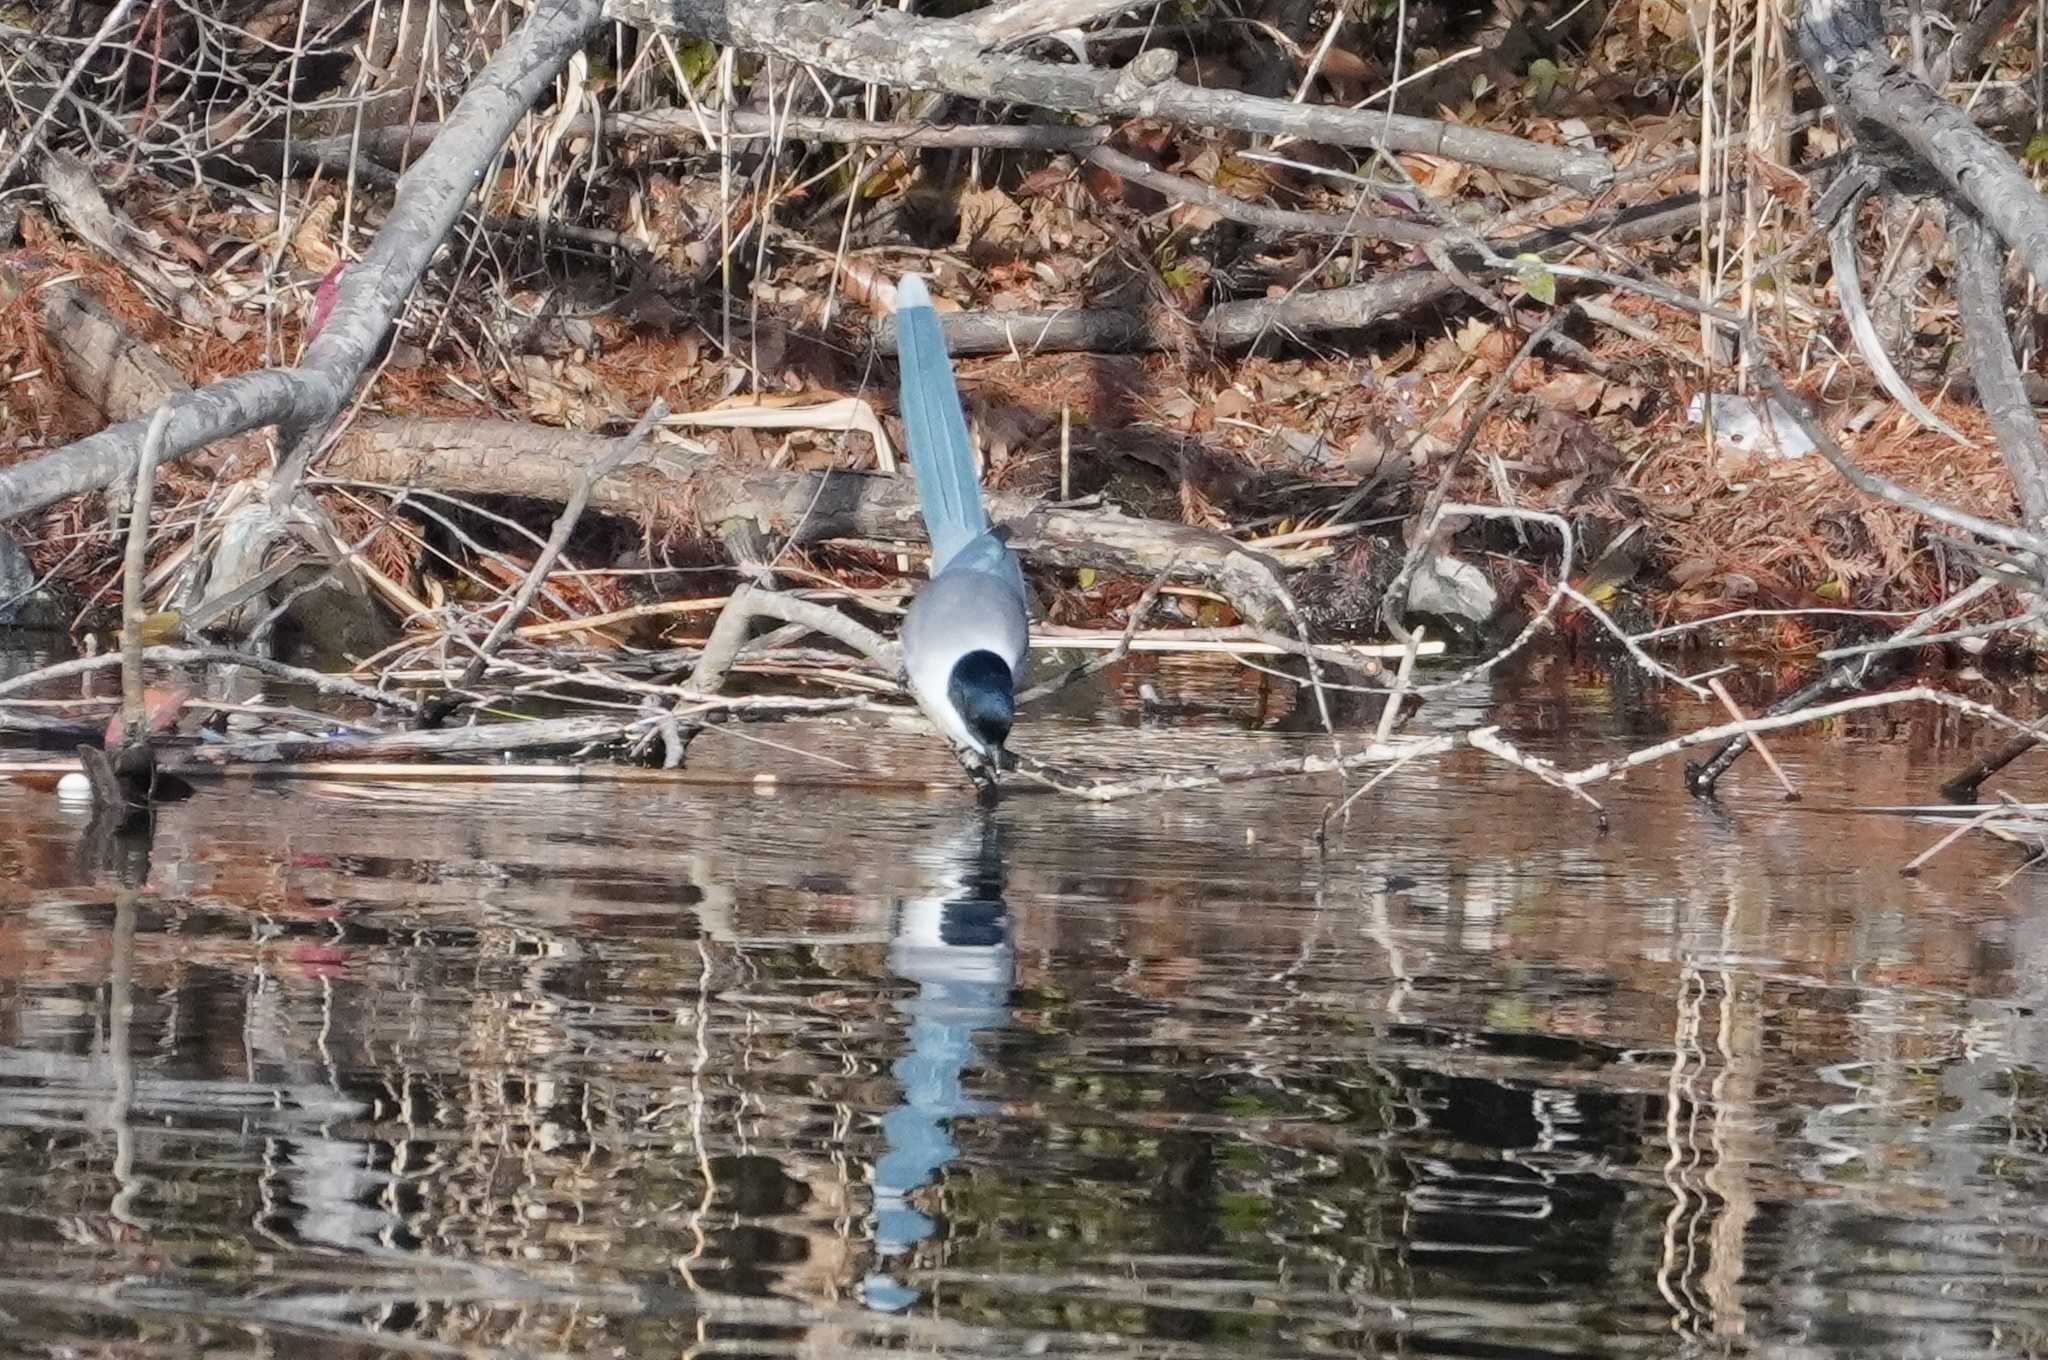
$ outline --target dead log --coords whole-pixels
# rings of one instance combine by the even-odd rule
[[[845,471],[797,472],[740,467],[704,454],[657,445],[591,489],[591,508],[655,522],[689,522],[724,535],[740,524],[801,544],[849,538],[921,541],[925,533],[911,480]],[[324,460],[323,473],[337,479],[426,488],[465,495],[524,496],[565,502],[575,492],[583,467],[612,445],[609,439],[531,425],[477,420],[361,420],[338,440]],[[994,519],[1013,525],[1012,547],[1034,564],[1065,568],[1090,567],[1148,578],[1173,566],[1173,579],[1207,583],[1229,598],[1242,617],[1265,628],[1286,626],[1280,570],[1270,558],[1211,530],[1100,511],[1053,507],[1029,497],[997,492],[988,498]]]

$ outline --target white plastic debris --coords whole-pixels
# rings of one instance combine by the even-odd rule
[[[1434,552],[1424,556],[1411,580],[1407,605],[1414,611],[1480,623],[1491,617],[1498,605],[1497,594],[1485,575],[1476,566],[1444,552]]]
[[[91,782],[82,771],[73,771],[63,775],[58,782],[56,792],[60,801],[68,803],[90,802],[93,796]]]
[[[1775,402],[1765,402],[1769,417],[1768,423],[1757,405],[1747,398],[1733,394],[1716,393],[1711,395],[1712,411],[1711,432],[1718,443],[1738,451],[1788,459],[1804,457],[1816,448],[1792,416]],[[1688,410],[1688,418],[1698,424],[1706,421],[1708,394],[1695,394]]]

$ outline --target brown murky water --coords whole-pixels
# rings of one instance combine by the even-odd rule
[[[2048,899],[2001,846],[1961,844],[1915,881],[1896,873],[1939,829],[1827,807],[1921,800],[1963,753],[1943,722],[1879,718],[1780,745],[1810,804],[1787,810],[1746,766],[1719,811],[1686,800],[1669,765],[1609,790],[1613,832],[1529,778],[1465,757],[1392,777],[1318,858],[1311,838],[1328,786],[1242,789],[1104,809],[1021,795],[985,819],[956,791],[217,783],[162,813],[146,858],[82,854],[84,825],[46,794],[0,784],[0,1348],[31,1355],[1146,1355],[1520,1355],[2023,1356],[2048,1348]],[[1537,750],[1589,760],[1695,719],[1543,666],[1436,711],[1488,714]],[[1309,738],[1242,731],[1246,694],[1230,679],[1210,682],[1211,711],[1175,726],[1042,719],[1023,738],[1033,751],[1125,759],[1248,757]],[[811,768],[792,754],[734,737],[702,753],[706,766]],[[929,756],[847,739],[833,755],[865,770]]]

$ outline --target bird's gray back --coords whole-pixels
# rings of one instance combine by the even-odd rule
[[[1002,658],[1015,674],[1022,671],[1028,647],[1028,618],[1023,580],[1012,553],[991,533],[973,539],[917,596],[906,615],[902,636],[905,664],[915,677],[924,676],[941,689],[955,662],[973,650],[989,650]]]

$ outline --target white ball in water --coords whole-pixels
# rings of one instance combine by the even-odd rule
[[[89,802],[93,795],[91,780],[82,772],[74,771],[61,776],[57,786],[57,794],[60,800],[68,802]]]

